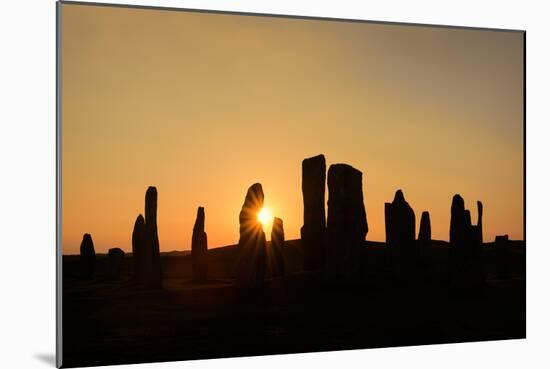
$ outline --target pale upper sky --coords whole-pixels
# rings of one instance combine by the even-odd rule
[[[63,4],[62,9],[62,231],[63,253],[77,253],[83,233],[91,233],[98,253],[115,246],[131,251],[131,233],[136,216],[143,211],[145,191],[150,184],[158,188],[158,223],[161,251],[190,249],[191,235],[197,206],[205,206],[209,248],[236,243],[239,237],[238,216],[247,188],[256,181],[263,184],[266,207],[283,220],[287,239],[299,238],[302,222],[301,159],[323,153],[331,163],[349,163],[363,172],[363,188],[369,227],[368,240],[384,240],[384,202],[392,201],[395,190],[402,189],[417,216],[417,230],[422,210],[430,211],[433,238],[448,240],[451,197],[460,192],[477,222],[475,201],[484,202],[484,239],[493,240],[496,234],[509,234],[512,239],[523,239],[523,33],[449,28],[200,13]]]

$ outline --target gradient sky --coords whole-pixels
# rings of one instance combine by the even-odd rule
[[[363,188],[369,227],[368,240],[384,240],[384,202],[392,201],[395,191],[401,188],[417,216],[417,231],[422,210],[430,210],[433,238],[448,240],[451,198],[456,192],[462,195],[476,222],[475,200],[484,201],[484,239],[493,240],[496,234],[509,234],[512,239],[523,239],[523,33],[509,32],[229,15],[63,4],[62,13],[62,235],[64,254],[78,253],[83,233],[92,233],[97,253],[116,247],[131,251],[131,233],[136,216],[143,212],[145,191],[150,184],[158,187],[158,222],[161,251],[189,249],[197,205],[205,207],[209,248],[238,242],[238,215],[248,187],[255,182],[263,183],[266,206],[283,219],[287,239],[298,238],[302,223],[301,160],[323,152],[328,164],[347,162],[363,172]]]

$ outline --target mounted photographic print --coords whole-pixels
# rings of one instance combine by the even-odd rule
[[[73,367],[312,352],[524,338],[526,334],[524,31],[454,27],[159,8],[59,2],[58,15],[58,366]]]

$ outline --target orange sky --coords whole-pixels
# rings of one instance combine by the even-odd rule
[[[62,235],[64,254],[77,253],[83,233],[92,233],[97,253],[116,247],[131,251],[131,233],[136,216],[143,211],[146,186],[158,187],[158,223],[161,251],[190,249],[191,234],[197,206],[205,206],[209,248],[238,242],[238,216],[247,188],[254,182],[263,183],[266,204],[275,216],[283,218],[287,239],[298,238],[302,222],[301,159],[324,152],[328,164],[345,162],[362,171],[370,240],[384,240],[384,202],[391,201],[395,190],[401,188],[417,215],[417,230],[421,211],[430,210],[433,238],[448,240],[451,198],[459,192],[475,215],[475,200],[484,201],[484,238],[491,241],[496,234],[509,234],[512,239],[523,239],[523,33],[261,17],[151,10],[64,4],[62,8]]]

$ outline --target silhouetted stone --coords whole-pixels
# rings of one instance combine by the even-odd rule
[[[235,272],[236,282],[236,286],[244,288],[259,287],[264,283],[266,268],[266,238],[261,224],[258,219],[258,213],[263,208],[264,194],[261,184],[257,183],[249,188],[239,216],[240,230],[240,236],[237,251],[237,256]]]
[[[140,240],[143,236],[143,253],[139,255],[136,261],[136,265],[141,265],[138,274],[140,278],[138,282],[146,287],[153,288],[162,288],[162,272],[160,262],[160,250],[157,226],[157,188],[150,186],[145,194],[145,223],[143,226],[143,233],[141,233],[141,219],[135,219],[138,230],[136,233],[136,226],[134,226],[134,231],[136,239],[136,249],[140,249]]]
[[[457,194],[453,197],[451,209],[450,234],[450,241],[451,247],[455,248],[459,248],[464,247],[466,234],[466,223],[465,212],[464,199],[459,195]]]
[[[431,228],[431,224],[430,215],[428,211],[422,211],[421,217],[418,236],[417,243],[418,257],[417,270],[422,269],[418,274],[421,275],[433,277],[434,269],[432,247]]]
[[[83,237],[80,248],[80,254],[81,276],[84,278],[89,279],[93,278],[95,270],[95,264],[96,258],[94,246],[92,238],[90,234],[86,233]]]
[[[192,239],[192,259],[194,280],[203,281],[207,279],[208,267],[208,256],[207,235],[204,230],[205,226],[205,215],[203,207],[199,207],[197,211],[197,215],[193,230]]]
[[[508,262],[510,250],[510,246],[509,239],[508,235],[501,235],[495,237],[496,259],[496,267],[497,277],[501,279],[507,278],[509,273],[508,268]]]
[[[368,232],[368,224],[363,200],[362,183],[362,173],[351,166],[344,164],[333,164],[328,171],[328,187],[329,195],[328,202],[327,235],[328,239],[326,264],[329,275],[333,281],[349,281],[359,273],[361,268],[360,259],[358,255]]]
[[[412,262],[415,254],[415,241],[416,237],[415,215],[413,210],[405,199],[402,190],[397,190],[395,194],[393,202],[387,208],[387,216],[389,223],[387,226],[389,233],[389,246],[394,254],[399,258],[401,262]]]
[[[322,268],[324,260],[326,244],[325,239],[326,230],[325,211],[325,198],[326,168],[325,157],[320,155],[302,160],[302,188],[304,211],[304,223],[301,229],[301,238],[304,251],[304,268],[307,270],[317,270]]]
[[[451,260],[453,268],[453,277],[454,283],[463,288],[475,288],[481,286],[484,282],[484,277],[483,264],[481,258],[481,245],[479,241],[479,231],[478,226],[472,225],[470,211],[465,209],[464,205],[464,201],[460,195],[454,195],[451,210],[450,240],[451,254]]]
[[[145,221],[142,215],[140,213],[135,221],[134,228],[132,234],[132,254],[134,265],[134,281],[138,283],[143,283],[146,275],[151,275],[146,271],[149,265],[150,267],[150,263],[148,264],[146,260],[146,255],[145,228]]]
[[[270,274],[274,277],[279,277],[284,276],[285,270],[284,266],[283,247],[285,238],[282,219],[275,217],[273,221],[271,236],[271,251],[267,258],[270,271]]]
[[[470,258],[475,257],[478,252],[482,242],[482,212],[483,207],[480,201],[477,202],[478,210],[478,225],[472,225],[471,216],[470,211],[464,208],[464,201],[460,195],[454,195],[451,210],[450,241],[451,246],[454,250],[453,253],[462,257]]]
[[[112,248],[108,250],[107,271],[107,276],[109,279],[116,280],[120,278],[120,273],[122,266],[123,261],[125,254],[123,250],[119,248]]]
[[[483,242],[483,229],[482,225],[483,209],[483,205],[481,201],[477,201],[477,205],[478,217],[477,226],[475,230],[476,240],[477,243],[481,245]]]
[[[431,242],[431,225],[429,213],[428,211],[423,211],[421,217],[420,226],[419,231],[418,240],[424,242]]]

